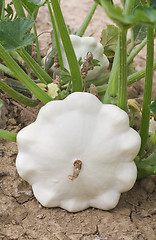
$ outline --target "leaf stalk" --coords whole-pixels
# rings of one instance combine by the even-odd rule
[[[146,146],[147,141],[148,137],[149,126],[150,116],[150,108],[152,92],[153,74],[153,69],[154,51],[154,27],[152,26],[148,26],[147,33],[147,51],[146,68],[145,83],[144,90],[143,105],[142,114],[140,131],[141,141],[141,146],[139,154],[140,155],[143,153]]]
[[[78,92],[83,90],[83,86],[82,81],[80,69],[75,53],[70,39],[66,25],[59,5],[58,0],[51,0],[51,2],[53,9],[55,17],[60,34],[64,48],[68,62],[71,74],[72,80],[72,91],[74,92],[78,91]]]

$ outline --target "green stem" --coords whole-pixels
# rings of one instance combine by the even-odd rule
[[[16,11],[17,16],[20,17],[26,18],[24,17],[26,17],[24,11],[20,0],[12,0],[13,3]]]
[[[138,174],[137,179],[141,179],[147,177],[151,175],[156,175],[156,150],[147,158],[147,159],[139,161],[136,162],[136,165],[138,170]]]
[[[16,78],[16,76],[9,68],[2,64],[0,64],[0,71],[1,71],[10,76],[14,78]]]
[[[58,54],[59,64],[62,71],[64,68],[64,64],[63,62],[61,50],[59,38],[59,34],[57,28],[55,19],[53,15],[49,1],[47,2],[50,15],[53,28],[53,32],[55,40],[57,51]]]
[[[131,129],[132,128],[134,123],[135,117],[135,113],[132,113],[132,114],[130,125]]]
[[[119,39],[118,42],[117,47],[114,59],[112,68],[109,78],[108,87],[106,91],[106,93],[102,99],[101,100],[103,103],[108,104],[109,102],[109,97],[116,96],[118,91],[118,75],[119,59]]]
[[[33,26],[35,38],[36,43],[37,57],[38,63],[41,67],[41,59],[40,50],[38,38],[37,33],[36,25],[34,24]]]
[[[117,49],[115,55],[113,64],[109,79],[108,88],[106,92],[105,96],[102,97],[102,102],[105,103],[109,103],[109,97],[113,96],[113,97],[117,96],[118,88],[118,73],[119,65],[120,51],[119,47],[120,43],[120,37],[118,40]],[[126,2],[124,11],[125,15],[129,15],[133,11],[134,1],[135,0],[127,0]],[[124,105],[126,105],[125,103],[127,102],[126,97],[125,95],[123,101],[124,103],[125,101]],[[101,0],[101,3],[105,10],[105,6]],[[122,97],[121,95],[119,101],[121,101]],[[122,30],[125,32],[126,34],[126,30]],[[123,88],[125,88],[125,85],[123,85]],[[125,93],[126,95],[127,93],[127,89]],[[127,45],[127,39],[126,41],[126,45]],[[127,55],[127,51],[126,49],[126,53]],[[124,46],[126,47],[128,46]],[[124,72],[123,73],[124,75]],[[105,86],[104,87],[105,89]],[[124,107],[125,109],[125,106]]]
[[[35,38],[36,45],[37,57],[38,63],[41,67],[41,57],[39,44],[37,31],[36,26],[36,24],[34,23],[33,27]],[[31,19],[35,21],[33,22],[35,22],[37,16],[39,8],[37,6],[36,8],[31,15]]]
[[[150,118],[150,108],[152,91],[153,73],[153,68],[154,50],[154,27],[152,26],[148,26],[147,35],[147,53],[146,66],[145,85],[144,90],[143,107],[142,114],[140,132],[141,140],[141,146],[139,154],[140,155],[143,153],[146,146],[147,141],[148,137],[149,124]]]
[[[120,58],[119,74],[118,91],[118,107],[119,107],[124,110],[127,111],[127,30],[123,29],[121,29],[119,34]]]
[[[52,37],[52,50],[46,59],[45,64],[45,69],[48,73],[48,71],[52,66],[54,63],[54,56],[56,53],[57,52],[56,43],[54,31],[53,30]],[[51,23],[52,21],[53,16],[51,8],[50,3],[51,2],[47,1],[48,9],[49,9],[49,13],[51,18]],[[62,56],[61,57],[62,59]]]
[[[18,64],[22,65],[23,68],[24,66],[24,62],[18,53],[14,50],[8,50],[9,55],[15,60],[17,60],[15,61],[19,63]]]
[[[3,20],[4,16],[5,0],[1,0],[0,3],[0,20]]]
[[[21,94],[10,87],[2,81],[0,79],[0,89],[6,93],[15,100],[27,106],[33,107],[37,106],[39,102],[38,100],[34,100],[27,97]]]
[[[130,15],[132,13],[134,6],[134,4],[135,0],[126,0],[124,10],[125,15]]]
[[[0,138],[3,139],[11,141],[16,142],[17,133],[11,132],[4,130],[0,129]]]
[[[133,60],[136,55],[141,51],[146,44],[147,42],[147,38],[145,38],[138,46],[128,57],[127,60],[127,64],[130,64]]]
[[[50,83],[53,81],[51,77],[47,74],[48,73],[44,71],[41,67],[27,52],[24,48],[20,48],[22,49],[18,50],[19,55],[21,56],[23,60],[24,60],[37,76],[41,81],[42,82],[45,84]]]
[[[80,69],[75,53],[70,39],[66,25],[59,5],[58,0],[51,0],[51,1],[53,8],[55,17],[58,27],[62,41],[67,58],[71,74],[72,80],[72,91],[74,92],[78,91],[82,91],[83,87],[81,75]]]
[[[3,47],[0,43],[0,58],[4,59],[3,60],[10,69],[16,76],[16,77],[19,81],[23,83],[23,85],[27,87],[37,98],[45,104],[53,99],[50,97],[32,81],[32,80],[19,66],[11,57]]]
[[[98,4],[94,2],[92,5],[92,6],[89,12],[80,28],[77,33],[78,36],[82,37],[90,22],[96,9]]]

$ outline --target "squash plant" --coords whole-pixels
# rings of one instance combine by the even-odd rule
[[[69,211],[77,212],[91,206],[103,209],[109,209],[115,207],[118,202],[121,193],[133,187],[136,178],[140,179],[156,173],[156,131],[155,127],[156,115],[156,100],[151,98],[153,77],[153,71],[156,67],[154,59],[154,41],[156,21],[156,11],[154,1],[130,0],[121,0],[123,7],[115,6],[113,0],[95,0],[81,27],[74,35],[70,33],[65,23],[58,0],[48,0],[43,2],[34,0],[12,0],[16,12],[15,16],[10,4],[5,11],[5,0],[0,3],[0,69],[9,79],[0,81],[0,89],[19,102],[28,106],[35,107],[40,101],[45,105],[41,109],[35,122],[16,133],[11,132],[1,129],[0,134],[1,138],[17,142],[19,152],[16,161],[17,170],[22,178],[31,184],[35,195],[42,205],[49,207],[59,206]],[[41,58],[35,21],[39,8],[47,4],[53,28],[52,47],[43,60]],[[101,43],[97,43],[92,37],[83,36],[98,4],[103,8],[105,12],[113,21],[116,25],[110,25],[102,31]],[[139,80],[145,76],[144,98],[142,108],[133,100],[127,100],[127,86]],[[146,68],[137,72],[131,71],[134,58],[146,44],[147,46]],[[133,129],[133,124],[137,110],[141,116],[141,123],[139,133]],[[35,40],[37,51],[37,61],[32,58],[32,45]],[[131,28],[131,39],[127,38],[127,30]],[[131,114],[131,123],[127,114],[128,106]],[[105,71],[109,64],[109,71]]]

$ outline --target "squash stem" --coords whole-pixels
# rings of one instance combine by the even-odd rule
[[[60,47],[59,34],[57,30],[56,22],[52,12],[51,7],[49,1],[47,2],[48,6],[49,12],[50,15],[53,28],[53,32],[55,40],[57,50],[59,62],[59,64],[62,71],[64,69],[64,65],[62,57],[61,49]]]
[[[7,67],[5,65],[1,64],[0,65],[0,71],[1,71],[10,76],[14,78],[16,78],[15,74]]]
[[[0,3],[0,20],[3,20],[4,16],[5,0],[1,0]]]
[[[39,44],[37,33],[36,25],[34,23],[33,27],[35,38],[36,43],[37,57],[38,63],[41,67],[41,58]]]
[[[54,80],[48,75],[48,73],[44,71],[41,67],[29,54],[24,48],[22,48],[19,50],[18,51],[19,54],[22,58],[28,65],[36,75],[44,84],[50,83]]]
[[[136,55],[140,52],[147,43],[147,38],[145,38],[138,46],[128,57],[127,60],[127,64],[130,64],[133,60]]]
[[[92,5],[92,6],[89,12],[81,26],[77,33],[78,36],[82,37],[90,22],[96,9],[98,4],[94,2]]]
[[[0,129],[0,138],[3,139],[11,141],[16,142],[17,133],[10,132],[2,129]]]
[[[119,59],[119,39],[118,42],[115,55],[112,68],[111,72],[109,76],[108,87],[106,91],[106,93],[102,99],[101,100],[103,103],[108,104],[109,102],[109,97],[115,97],[117,95],[118,89],[118,75]]]
[[[127,30],[125,29],[120,29],[119,36],[119,43],[120,55],[119,53],[120,59],[119,73],[118,86],[118,107],[119,107],[125,111],[127,111]]]
[[[126,15],[130,15],[132,13],[134,6],[134,4],[135,0],[126,0],[125,2],[124,11],[125,16]]]
[[[77,60],[72,44],[70,39],[66,25],[59,5],[58,0],[51,0],[51,2],[53,9],[55,17],[60,34],[64,48],[67,58],[71,74],[72,80],[72,91],[74,92],[78,91],[78,92],[83,90],[82,78],[81,77],[80,67]]]
[[[143,105],[142,114],[140,131],[141,141],[141,146],[140,150],[139,155],[142,155],[146,146],[147,141],[148,137],[149,126],[150,116],[150,108],[152,91],[153,73],[153,68],[154,50],[154,27],[152,26],[148,26],[147,33],[147,51],[146,68],[145,83],[144,90]]]

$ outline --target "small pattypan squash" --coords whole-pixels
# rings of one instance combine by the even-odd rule
[[[74,35],[70,35],[70,38],[76,55],[78,62],[81,58],[83,62],[89,52],[92,53],[93,57],[93,59],[97,59],[99,62],[99,66],[96,66],[92,69],[94,70],[89,70],[87,75],[85,78],[86,81],[92,80],[98,77],[105,72],[109,65],[109,62],[107,58],[104,54],[104,50],[103,45],[98,42],[92,37],[81,37]],[[61,49],[64,66],[70,72],[68,63],[64,49],[62,43],[61,45]],[[47,56],[43,59],[42,63],[44,67],[45,65],[45,60],[46,62],[48,58],[50,53],[52,50],[52,48],[50,48],[47,53]],[[58,72],[58,68],[55,68],[53,65],[51,69],[51,70],[55,72]]]
[[[136,180],[137,170],[133,160],[139,151],[140,145],[140,136],[136,131],[129,127],[129,122],[128,115],[122,110],[115,105],[107,104],[103,104],[93,95],[89,93],[83,93],[77,92],[70,95],[63,100],[52,101],[42,107],[35,122],[26,127],[19,132],[17,136],[17,142],[19,151],[16,162],[17,170],[21,177],[32,185],[33,191],[35,196],[42,205],[46,207],[61,207],[71,212],[75,212],[83,210],[91,206],[97,208],[106,210],[116,207],[121,193],[127,191],[132,188]]]

